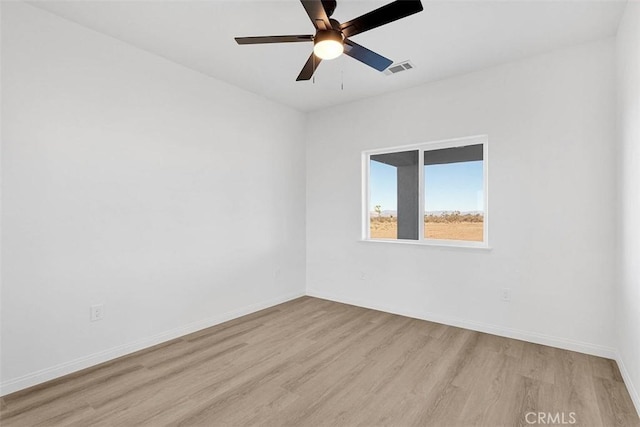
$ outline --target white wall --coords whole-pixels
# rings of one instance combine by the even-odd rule
[[[21,3],[2,2],[2,179],[3,183],[2,296],[2,393],[6,393],[151,344],[304,293],[304,115]],[[89,305],[104,303],[105,320],[89,323]]]
[[[618,339],[619,361],[630,393],[640,414],[640,183],[640,3],[629,1],[619,28],[617,38],[618,94],[620,154],[620,243],[620,276],[616,312],[616,327]]]
[[[354,103],[311,114],[307,133],[307,292],[313,295],[601,355],[614,357],[613,298],[615,271],[615,64],[614,40],[604,40]],[[490,251],[382,243],[360,242],[361,218],[361,150],[372,149],[481,134],[489,135],[489,167]],[[500,300],[500,288],[511,288],[511,303]]]

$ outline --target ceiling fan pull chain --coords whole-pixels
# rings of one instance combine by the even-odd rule
[[[341,90],[344,91],[344,56],[343,54],[341,61]]]

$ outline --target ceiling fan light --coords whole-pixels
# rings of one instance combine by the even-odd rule
[[[316,36],[314,42],[314,54],[324,60],[328,60],[336,58],[344,52],[344,47],[342,34],[340,32],[332,30],[327,30],[325,31],[319,31]]]

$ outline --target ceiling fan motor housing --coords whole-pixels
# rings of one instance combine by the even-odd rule
[[[327,15],[331,17],[336,8],[337,4],[336,0],[322,0],[322,3]]]
[[[338,42],[342,44],[344,40],[344,38],[341,32],[336,30],[318,30],[314,38],[314,45],[324,41],[334,41]]]

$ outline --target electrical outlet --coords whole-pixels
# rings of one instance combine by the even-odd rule
[[[99,305],[94,305],[90,307],[90,319],[92,322],[95,321],[102,320],[104,316],[104,305],[102,304],[97,304]]]
[[[501,291],[501,300],[505,302],[510,302],[511,299],[510,290],[509,288],[502,288]]]

